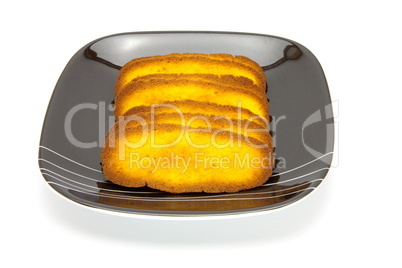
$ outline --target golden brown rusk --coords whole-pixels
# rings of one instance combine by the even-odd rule
[[[148,187],[172,193],[203,192],[209,193],[234,192],[259,187],[271,176],[274,163],[272,139],[269,130],[269,106],[265,95],[266,83],[264,72],[258,64],[247,57],[222,54],[175,53],[171,54],[134,59],[123,66],[118,76],[115,87],[115,111],[116,121],[107,134],[101,156],[103,171],[106,178],[116,184],[128,187]]]

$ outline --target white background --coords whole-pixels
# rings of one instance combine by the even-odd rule
[[[0,267],[119,267],[219,267],[297,267],[301,265],[311,267],[402,267],[401,252],[401,164],[400,111],[402,63],[400,6],[394,1],[194,1],[92,1],[4,1],[0,4],[1,50],[0,62],[1,74],[1,190]],[[321,63],[326,75],[333,99],[339,102],[336,167],[332,168],[321,186],[303,201],[277,212],[232,219],[185,221],[128,218],[98,212],[71,203],[57,195],[46,185],[39,172],[37,157],[41,127],[51,93],[65,65],[74,53],[84,45],[97,38],[114,33],[152,30],[211,30],[262,33],[280,36],[297,41],[311,50]]]

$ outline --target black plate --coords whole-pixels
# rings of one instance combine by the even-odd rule
[[[270,210],[285,206],[303,198],[315,189],[325,177],[330,167],[334,141],[333,116],[330,96],[325,77],[319,63],[313,54],[300,44],[287,39],[266,35],[239,33],[207,32],[141,32],[119,34],[101,38],[90,43],[78,51],[69,62],[58,81],[51,99],[44,122],[39,151],[39,166],[44,178],[58,193],[80,204],[104,210],[136,214],[182,216],[228,215]],[[100,151],[107,129],[114,120],[111,103],[114,98],[113,87],[120,68],[131,59],[145,56],[160,55],[170,53],[224,53],[247,56],[261,65],[264,69],[269,86],[267,96],[270,101],[270,111],[273,121],[272,127],[277,165],[271,178],[262,186],[254,189],[233,194],[186,194],[174,195],[147,188],[131,189],[115,185],[106,180],[101,172],[100,159]]]

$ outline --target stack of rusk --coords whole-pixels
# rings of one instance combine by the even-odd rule
[[[101,157],[103,172],[106,178],[116,184],[128,187],[149,187],[172,193],[199,192],[215,193],[224,192],[235,192],[261,186],[272,175],[273,157],[273,147],[268,127],[269,119],[265,77],[262,69],[258,64],[246,57],[226,54],[193,54],[187,53],[138,58],[131,61],[122,67],[115,86],[115,110],[116,122],[108,132]]]

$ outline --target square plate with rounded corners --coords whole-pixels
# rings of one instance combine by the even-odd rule
[[[286,206],[305,197],[319,185],[326,175],[331,165],[334,142],[334,125],[330,94],[322,68],[313,54],[303,46],[293,41],[278,37],[258,34],[223,32],[136,32],[112,35],[98,39],[86,45],[77,52],[68,63],[60,77],[52,95],[44,121],[39,150],[39,166],[45,180],[56,192],[77,203],[102,210],[126,213],[137,215],[196,216],[229,215],[271,210]],[[170,53],[223,53],[246,56],[260,64],[264,70],[268,84],[267,97],[270,101],[271,127],[275,149],[276,167],[273,174],[264,185],[255,189],[234,193],[208,194],[204,193],[170,194],[147,188],[127,188],[118,186],[106,180],[101,171],[100,152],[107,131],[114,120],[113,112],[114,84],[121,66],[132,59],[146,56],[161,55]]]

